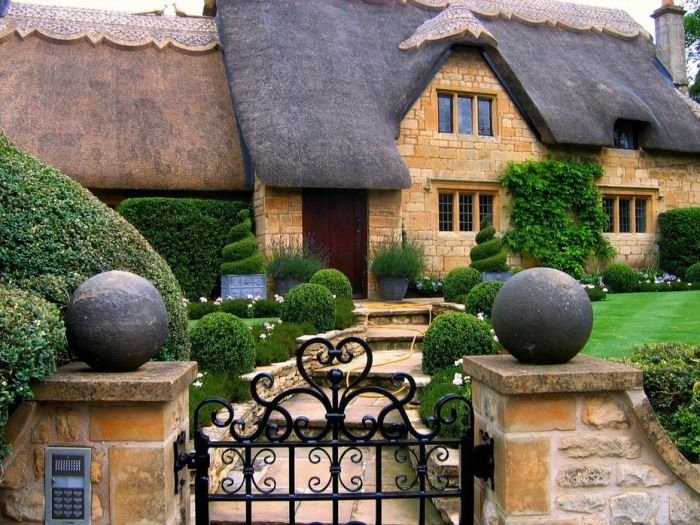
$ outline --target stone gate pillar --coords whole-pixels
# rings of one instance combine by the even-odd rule
[[[682,457],[661,428],[642,389],[642,372],[624,365],[578,354],[571,362],[560,365],[524,365],[509,356],[477,356],[464,358],[464,372],[472,377],[477,440],[481,429],[493,437],[495,466],[494,490],[479,480],[476,489],[476,523],[486,525],[609,525],[666,523],[673,525],[700,524],[700,470]]]

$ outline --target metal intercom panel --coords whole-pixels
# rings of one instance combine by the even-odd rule
[[[91,487],[90,480],[91,448],[47,448],[45,456],[45,524],[50,525],[89,525],[91,521]]]

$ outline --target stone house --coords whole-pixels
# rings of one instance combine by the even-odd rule
[[[501,232],[508,227],[508,196],[497,180],[508,162],[548,158],[593,160],[606,171],[599,184],[609,221],[607,234],[622,260],[641,267],[653,257],[659,213],[675,207],[700,205],[700,107],[683,94],[686,79],[682,33],[682,9],[667,1],[655,13],[658,44],[624,12],[544,0],[329,0],[279,1],[218,0],[216,19],[131,15],[11,4],[9,14],[0,20],[0,128],[20,146],[55,165],[112,204],[129,195],[192,195],[251,198],[254,206],[258,239],[265,249],[281,237],[311,236],[330,251],[331,265],[343,270],[362,294],[372,296],[376,289],[366,261],[374,243],[406,233],[424,244],[433,271],[440,274],[467,263],[481,219],[489,218]]]

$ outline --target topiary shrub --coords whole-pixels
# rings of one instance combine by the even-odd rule
[[[692,283],[700,283],[700,261],[691,265],[686,271],[685,276],[685,280]]]
[[[661,236],[659,244],[659,265],[670,273],[677,275],[683,279],[687,279],[685,270],[700,259],[700,237],[698,233],[700,229],[700,208],[678,208],[660,214],[658,218]]]
[[[203,370],[220,372],[231,371],[240,375],[251,371],[255,363],[255,342],[248,326],[236,316],[222,312],[217,312],[203,316],[195,326],[190,330],[192,348],[191,358],[196,361]]]
[[[422,364],[424,372],[430,374],[442,369],[454,366],[454,362],[466,355],[486,355],[498,353],[498,348],[490,332],[488,325],[469,314],[452,312],[440,315],[435,318],[424,335]]]
[[[460,296],[466,296],[474,286],[484,281],[480,272],[474,268],[464,267],[460,267],[452,270],[448,273],[443,282],[443,286],[444,298],[446,302],[457,302]],[[463,300],[459,302],[465,302]]]
[[[4,135],[0,134],[0,257],[1,279],[8,284],[39,279],[45,283],[37,286],[52,291],[46,295],[60,295],[58,304],[62,305],[67,291],[72,291],[77,279],[83,279],[108,270],[130,271],[147,279],[160,291],[168,311],[169,323],[169,335],[159,355],[160,359],[185,359],[189,354],[186,311],[182,302],[182,292],[174,276],[165,262],[136,230],[118,214],[111,210],[78,184],[51,167],[35,159],[12,146]],[[50,280],[52,285],[44,287]]]
[[[241,275],[258,274],[264,272],[264,266],[263,257],[258,248],[256,236],[252,233],[252,222],[250,218],[250,212],[247,208],[238,212],[237,217],[239,223],[232,227],[229,233],[229,243],[222,249],[222,258],[224,262],[221,265],[221,275]]]
[[[675,343],[659,343],[644,345],[636,348],[625,358],[625,362],[642,370],[644,390],[659,420],[680,451],[693,463],[700,463],[700,392],[695,391],[700,383],[700,345],[687,345]]]
[[[308,282],[321,285],[329,289],[336,299],[352,299],[352,287],[348,278],[340,271],[336,269],[330,268],[317,271]]]
[[[31,380],[40,380],[55,370],[56,363],[65,360],[66,352],[66,342],[65,329],[59,309],[54,305],[34,294],[0,285],[0,465],[9,452],[9,445],[5,442],[4,431],[10,407],[24,399],[31,399],[33,395],[30,385]]]
[[[285,297],[281,313],[281,319],[285,322],[301,323],[308,322],[314,325],[318,332],[325,332],[333,329],[335,325],[335,302],[330,291],[325,287],[318,284],[304,283],[291,289]]]
[[[489,281],[480,283],[473,288],[469,293],[465,302],[465,311],[473,315],[477,315],[481,313],[490,318],[493,303],[496,296],[502,287],[504,283],[500,281]]]
[[[631,269],[629,265],[622,263],[614,263],[605,268],[602,274],[602,278],[605,285],[613,292],[629,292],[634,290],[638,284],[638,278],[636,272]]]
[[[484,224],[476,236],[477,245],[470,250],[470,255],[471,261],[470,267],[482,272],[504,272],[508,270],[508,265],[506,264],[507,256],[501,239],[495,237],[496,231],[495,227]]]
[[[134,198],[123,200],[118,209],[119,213],[137,229],[167,262],[181,285],[185,297],[195,300],[202,296],[211,297],[215,292],[222,262],[221,247],[226,244],[230,230],[237,222],[236,217],[240,210],[250,208],[247,202],[206,199],[176,198],[154,198]]]

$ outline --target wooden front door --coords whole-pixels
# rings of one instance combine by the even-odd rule
[[[367,219],[368,215],[367,192],[362,190],[310,189],[303,192],[303,233],[329,254],[329,267],[340,270],[349,278],[356,298],[367,296]]]

